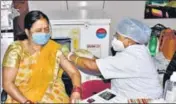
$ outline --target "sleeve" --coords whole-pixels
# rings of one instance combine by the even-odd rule
[[[20,61],[21,47],[16,44],[13,44],[9,45],[9,46],[4,55],[2,65],[4,67],[9,67],[18,68],[19,66]]]
[[[135,64],[135,58],[133,57],[131,57],[127,55],[119,54],[121,55],[112,56],[106,57],[108,58],[98,59],[97,58],[96,63],[101,73],[105,79],[122,78],[128,78],[139,77],[139,72],[137,67],[139,67]]]

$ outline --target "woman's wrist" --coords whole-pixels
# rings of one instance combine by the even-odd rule
[[[82,91],[81,87],[74,87],[72,91],[72,93],[75,92],[77,92],[81,94],[82,92]]]
[[[26,104],[34,104],[31,100],[27,100],[23,103]]]

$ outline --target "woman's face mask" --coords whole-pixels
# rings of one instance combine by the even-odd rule
[[[115,39],[117,38],[113,38],[112,42],[111,43],[114,50],[115,51],[123,51],[125,48],[123,42],[120,42],[122,41]]]
[[[51,35],[49,33],[37,32],[38,33],[33,33],[32,36],[32,41],[37,44],[40,45],[45,45],[49,40]]]

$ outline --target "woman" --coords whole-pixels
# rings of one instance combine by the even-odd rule
[[[6,103],[17,103],[15,102],[24,103],[69,103],[70,100],[66,93],[64,85],[61,79],[58,75],[60,69],[60,65],[66,73],[67,72],[71,79],[73,84],[73,91],[71,95],[71,102],[80,99],[80,95],[81,91],[80,87],[81,81],[80,74],[77,70],[64,56],[60,50],[61,46],[50,39],[51,33],[48,17],[40,11],[30,11],[25,17],[24,24],[26,36],[29,38],[22,41],[16,41],[9,46],[5,54],[3,61],[3,86],[4,90],[9,94],[7,98]]]
[[[121,98],[129,99],[146,98],[153,99],[161,97],[162,92],[162,88],[159,82],[158,76],[155,65],[154,64],[147,48],[145,45],[148,41],[150,39],[151,29],[146,25],[137,20],[131,18],[128,18],[124,19],[118,24],[116,32],[117,32],[112,42],[113,50],[118,51],[115,56],[110,56],[105,58],[99,59],[91,59],[80,57],[72,53],[68,54],[68,53],[65,48],[65,54],[68,58],[68,60],[72,61],[77,65],[85,69],[87,69],[91,71],[95,71],[101,73],[104,77],[106,79],[111,79],[111,89],[115,92],[116,92],[118,96],[117,98],[121,101]]]

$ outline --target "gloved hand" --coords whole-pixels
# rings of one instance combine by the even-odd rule
[[[68,46],[67,45],[63,45],[61,49],[61,50],[63,53],[65,57],[67,57],[70,51],[69,50]]]
[[[94,56],[91,52],[85,49],[78,49],[73,52],[78,56],[92,59]]]

